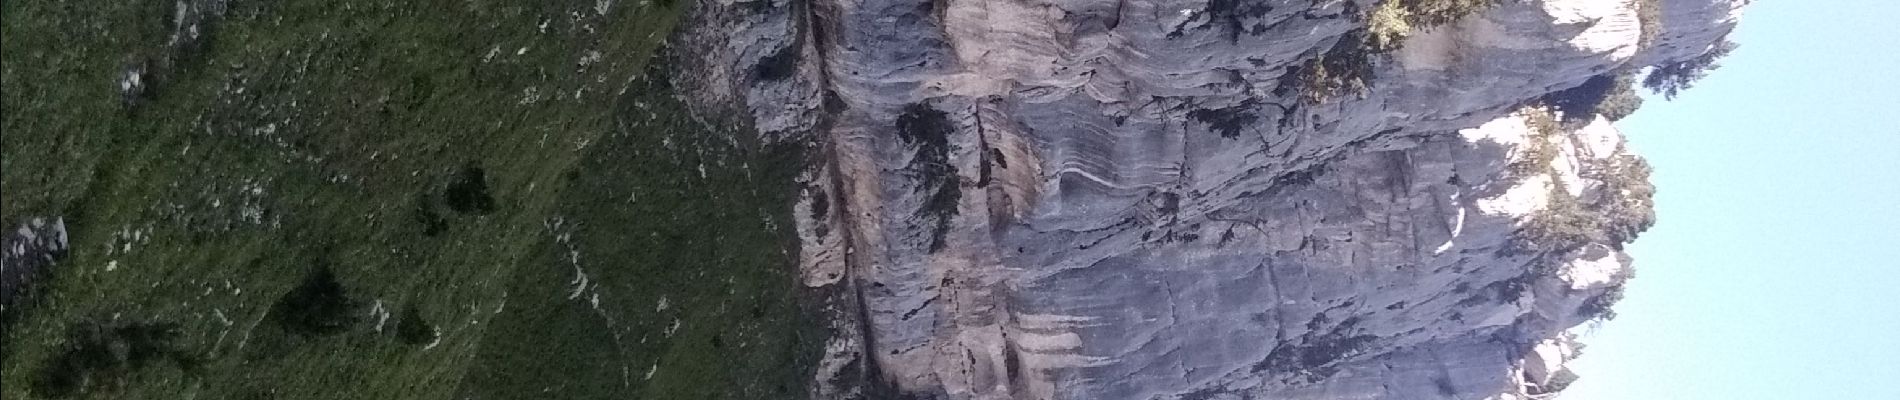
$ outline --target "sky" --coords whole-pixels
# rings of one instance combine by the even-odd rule
[[[1712,75],[1671,103],[1655,97],[1621,125],[1635,149],[1654,164],[1659,222],[1630,247],[1637,269],[1626,299],[1615,307],[1620,317],[1586,332],[1584,356],[1571,365],[1583,377],[1561,396],[1561,400],[1739,399],[1900,399],[1900,77],[1900,27],[1892,18],[1900,13],[1900,0],[1762,0],[1746,11],[1732,39],[1742,45]]]

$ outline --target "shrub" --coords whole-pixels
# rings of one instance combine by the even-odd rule
[[[466,214],[487,214],[494,211],[495,203],[489,192],[485,179],[485,171],[481,168],[473,166],[466,166],[461,172],[457,180],[449,185],[445,192],[445,199],[450,208],[458,212]]]
[[[1634,74],[1619,76],[1619,79],[1608,96],[1601,101],[1595,108],[1596,113],[1612,121],[1619,121],[1631,115],[1643,105],[1644,99],[1638,95],[1635,89]]]
[[[1616,154],[1599,164],[1595,178],[1602,184],[1588,199],[1580,199],[1570,194],[1562,180],[1553,180],[1546,207],[1532,214],[1520,232],[1513,250],[1535,253],[1563,253],[1591,243],[1605,243],[1617,249],[1654,225],[1654,186],[1649,181],[1652,167],[1643,159],[1618,149]],[[1524,158],[1513,163],[1510,167],[1513,174],[1552,173],[1551,167],[1556,151],[1550,138],[1562,130],[1548,113],[1533,109],[1525,113],[1533,133]]]
[[[435,211],[434,206],[428,195],[423,195],[417,199],[412,215],[414,220],[420,227],[424,236],[436,236],[446,231],[448,227],[447,220],[441,215]]]
[[[1606,238],[1597,215],[1568,193],[1561,181],[1556,181],[1550,192],[1551,199],[1544,209],[1534,213],[1521,232],[1520,237],[1533,252],[1564,253],[1592,243],[1605,241]]]
[[[1562,130],[1555,117],[1548,110],[1532,108],[1521,111],[1531,132],[1525,145],[1524,154],[1521,158],[1515,161],[1508,167],[1511,172],[1518,175],[1524,175],[1550,172],[1552,162],[1557,154],[1556,146],[1551,140],[1557,136]]]
[[[435,341],[438,337],[439,333],[435,327],[424,319],[418,307],[411,303],[405,310],[398,321],[397,332],[398,339],[407,344],[416,345],[424,345]]]
[[[270,318],[288,331],[304,336],[321,336],[338,334],[347,331],[361,320],[363,306],[360,301],[350,298],[329,267],[320,265],[298,286],[283,296],[272,308]]]
[[[1654,204],[1654,186],[1649,180],[1652,170],[1647,161],[1630,153],[1614,157],[1600,178],[1603,184],[1596,202],[1606,239],[1615,246],[1633,241],[1636,236],[1651,227],[1655,223]]]
[[[1373,66],[1370,54],[1396,50],[1413,31],[1451,23],[1491,7],[1498,0],[1389,0],[1380,3],[1361,16],[1367,23],[1366,29],[1352,31],[1343,36],[1327,51],[1291,71],[1288,76],[1297,77],[1302,101],[1311,104],[1319,103],[1348,94],[1363,94],[1369,87]]]
[[[1363,44],[1366,31],[1353,31],[1344,36],[1323,54],[1309,60],[1296,70],[1299,80],[1301,101],[1311,104],[1321,103],[1344,95],[1362,95],[1368,88],[1368,83],[1372,76],[1372,62]]]
[[[958,205],[961,195],[961,181],[955,166],[950,163],[949,135],[955,132],[945,112],[921,103],[914,103],[907,106],[897,119],[896,126],[900,139],[915,149],[915,153],[906,169],[918,178],[925,200],[918,212],[933,222],[930,246],[932,252],[942,249],[945,243],[944,238],[955,215],[959,212]]]
[[[1666,62],[1653,66],[1645,77],[1643,85],[1656,93],[1662,94],[1668,99],[1673,99],[1682,91],[1689,89],[1698,81],[1706,77],[1709,72],[1720,68],[1719,61],[1739,46],[1723,37],[1702,54],[1685,60]]]
[[[1622,283],[1607,288],[1605,292],[1586,299],[1576,311],[1579,316],[1589,319],[1611,320],[1615,318],[1616,314],[1612,307],[1625,297],[1625,287]]]
[[[1633,73],[1610,73],[1592,77],[1576,87],[1544,95],[1543,102],[1556,112],[1560,113],[1564,122],[1573,124],[1589,121],[1597,115],[1602,115],[1611,120],[1620,120],[1628,116],[1641,106],[1643,100],[1634,91],[1635,78]]]
[[[1595,115],[1598,107],[1611,93],[1614,87],[1618,83],[1616,77],[1606,74],[1591,77],[1578,86],[1544,95],[1544,103],[1560,115],[1564,121],[1571,121],[1586,120]]]
[[[1367,39],[1367,46],[1378,51],[1397,49],[1401,41],[1411,34],[1413,27],[1407,17],[1407,12],[1400,1],[1385,1],[1374,8],[1367,15],[1369,33]]]
[[[1496,4],[1498,0],[1387,0],[1372,9],[1366,16],[1370,32],[1366,42],[1368,46],[1377,51],[1384,51],[1396,49],[1401,41],[1416,29],[1423,29],[1455,22],[1467,16],[1476,14]]]
[[[762,81],[780,81],[791,76],[796,72],[798,63],[802,55],[796,41],[792,45],[788,45],[769,55],[760,59],[751,70],[753,78]],[[769,4],[769,2],[756,2]]]
[[[1238,138],[1241,130],[1258,122],[1259,116],[1251,111],[1253,105],[1248,102],[1234,107],[1211,109],[1198,109],[1191,111],[1187,114],[1189,119],[1208,125],[1210,130],[1217,132],[1224,138],[1232,139]]]
[[[1209,0],[1206,9],[1210,21],[1221,26],[1231,42],[1238,42],[1240,35],[1245,34],[1257,35],[1266,31],[1266,25],[1256,24],[1248,28],[1243,20],[1249,18],[1261,18],[1276,9],[1274,3],[1243,0]]]
[[[31,384],[32,390],[40,396],[58,398],[79,394],[113,390],[126,384],[128,379],[138,370],[152,366],[156,362],[169,360],[188,371],[195,370],[199,362],[197,358],[190,355],[176,343],[181,335],[178,324],[166,322],[119,323],[95,320],[76,323],[68,332],[64,350],[39,368]]]
[[[1518,250],[1539,253],[1563,253],[1603,239],[1603,235],[1598,224],[1598,216],[1571,193],[1561,179],[1553,179],[1547,195],[1550,199],[1545,208],[1533,213],[1518,235]],[[1522,112],[1531,131],[1525,157],[1510,165],[1512,172],[1517,174],[1546,173],[1555,174],[1552,165],[1557,154],[1556,144],[1552,140],[1564,130],[1549,110],[1532,108]]]

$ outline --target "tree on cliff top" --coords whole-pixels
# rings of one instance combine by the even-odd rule
[[[1691,88],[1695,82],[1707,76],[1708,73],[1720,67],[1719,60],[1725,57],[1739,46],[1725,37],[1713,44],[1710,50],[1700,55],[1685,60],[1666,62],[1654,66],[1643,81],[1643,85],[1656,93],[1662,94],[1668,99],[1673,99],[1682,91]]]

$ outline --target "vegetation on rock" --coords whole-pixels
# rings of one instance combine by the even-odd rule
[[[1338,39],[1332,47],[1295,69],[1292,74],[1298,77],[1298,89],[1302,103],[1313,104],[1322,103],[1348,95],[1356,96],[1365,93],[1373,76],[1373,62],[1367,48],[1362,45],[1363,31],[1354,31]]]
[[[1468,16],[1476,14],[1496,5],[1498,0],[1387,0],[1380,3],[1368,12],[1366,18],[1369,28],[1369,33],[1366,37],[1366,45],[1377,51],[1386,51],[1396,49],[1404,39],[1416,31],[1455,22]]]
[[[949,135],[955,131],[945,112],[924,104],[919,103],[906,106],[903,113],[897,118],[896,125],[898,136],[906,145],[913,146],[914,152],[906,171],[914,176],[919,186],[919,190],[928,193],[918,212],[931,223],[930,248],[932,252],[942,249],[945,244],[945,237],[953,218],[957,215],[962,183],[956,167],[950,163],[950,153]]]
[[[1562,179],[1553,179],[1549,189],[1549,200],[1545,207],[1531,215],[1517,238],[1519,249],[1538,254],[1558,254],[1568,252],[1592,243],[1603,243],[1619,248],[1653,225],[1655,218],[1653,208],[1654,188],[1648,181],[1651,170],[1646,161],[1636,155],[1624,153],[1619,149],[1618,153],[1585,168],[1585,177],[1594,178],[1602,184],[1586,192],[1584,199],[1574,195]],[[1554,115],[1543,109],[1531,108],[1522,112],[1532,132],[1524,154],[1509,167],[1514,174],[1548,174],[1555,177],[1554,161],[1557,153],[1555,142],[1565,131]]]
[[[1592,77],[1579,86],[1545,95],[1543,99],[1544,103],[1559,114],[1566,124],[1574,126],[1585,123],[1599,115],[1613,121],[1620,120],[1634,113],[1642,105],[1643,100],[1634,90],[1635,78],[1633,73],[1611,73]]]
[[[1603,293],[1587,298],[1577,310],[1578,315],[1587,319],[1593,319],[1608,320],[1616,318],[1616,314],[1612,307],[1624,298],[1626,285],[1622,283],[1617,283],[1606,288]]]
[[[1659,38],[1664,28],[1663,23],[1661,0],[1631,0],[1637,12],[1640,32],[1637,47],[1641,49],[1652,48]]]
[[[1633,154],[1619,154],[1602,167],[1603,172],[1599,177],[1603,184],[1596,192],[1599,217],[1603,220],[1605,239],[1614,246],[1619,247],[1634,240],[1637,235],[1654,225],[1656,218],[1654,211],[1654,199],[1655,189],[1650,180],[1651,168],[1647,161]]]
[[[1719,61],[1740,46],[1724,38],[1718,41],[1702,54],[1687,59],[1666,62],[1653,66],[1643,80],[1643,85],[1655,93],[1662,94],[1668,99],[1673,99],[1683,91],[1691,88],[1694,84],[1707,76],[1709,72],[1720,68]]]

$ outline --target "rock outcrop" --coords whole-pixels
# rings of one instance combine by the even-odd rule
[[[1540,98],[1600,75],[1701,55],[1732,29],[1746,0],[1504,0],[1448,24],[1413,29],[1395,49],[1369,49],[1367,16],[1378,0],[1110,1],[843,0],[726,2],[705,1],[675,44],[699,61],[690,77],[702,103],[745,109],[774,140],[809,141],[820,156],[798,208],[806,284],[838,293],[837,332],[821,370],[819,398],[865,397],[867,388],[836,384],[853,375],[914,396],[956,399],[1412,399],[1531,398],[1554,392],[1574,378],[1561,365],[1577,353],[1566,329],[1605,315],[1631,273],[1621,245],[1649,225],[1647,168],[1606,119],[1552,113],[1535,105]]]

